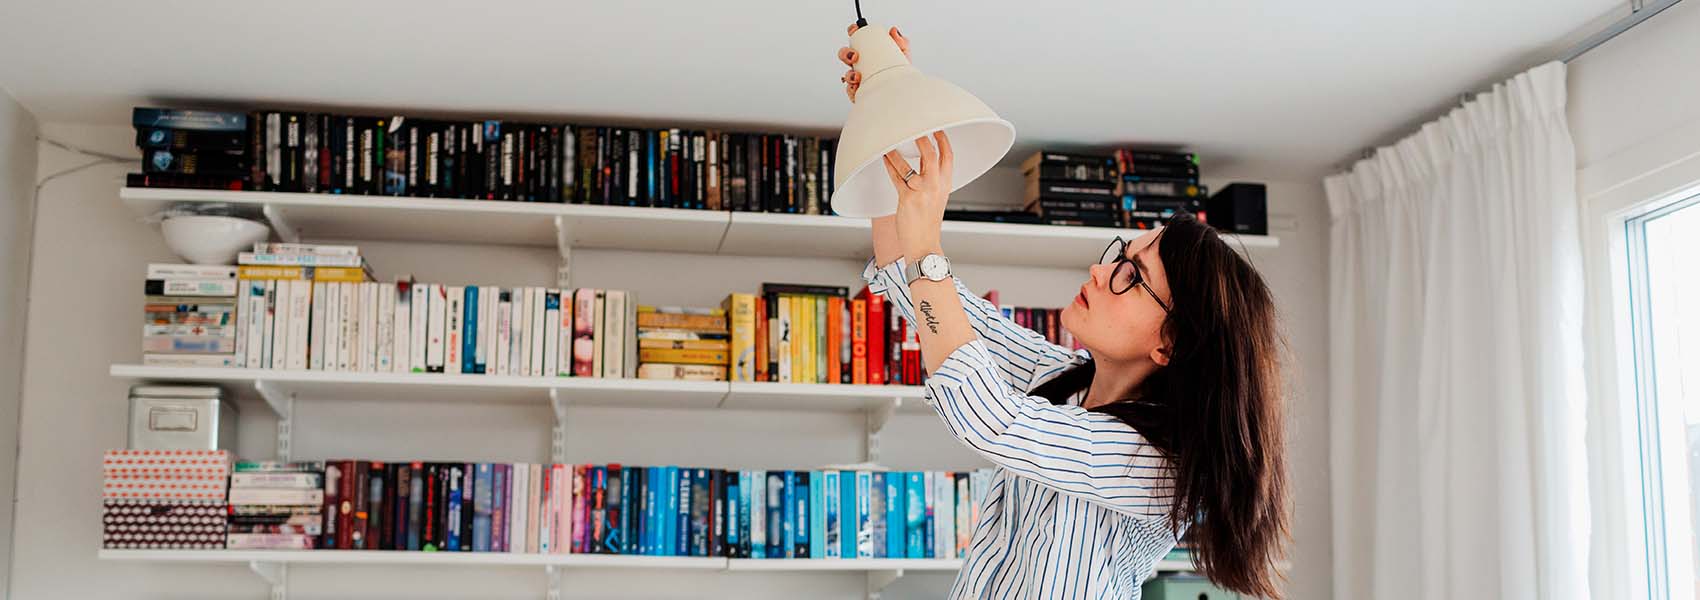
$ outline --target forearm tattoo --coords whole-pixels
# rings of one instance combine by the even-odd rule
[[[918,304],[918,308],[923,314],[926,325],[932,333],[937,334],[939,321],[937,320],[932,311],[932,306],[929,301],[923,300]]]

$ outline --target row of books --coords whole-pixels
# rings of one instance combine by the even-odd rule
[[[806,383],[883,384],[919,385],[923,378],[918,337],[895,311],[887,309],[884,298],[864,288],[852,299],[846,287],[785,283],[762,283],[759,295],[734,294],[727,302],[733,318],[734,380]]]
[[[135,187],[176,187],[453,198],[819,214],[829,214],[836,140],[783,134],[706,131],[675,128],[650,129],[487,120],[465,121],[430,120],[400,116],[376,117],[278,111],[226,112],[135,107],[132,114],[138,141],[144,152],[143,172],[129,179]]]
[[[229,508],[226,547],[232,549],[312,549],[323,534],[323,516],[329,508],[325,506],[323,496],[323,471],[314,463],[237,462],[230,477],[228,502]]]
[[[1194,154],[1124,149],[1108,155],[1039,151],[1022,163],[1026,186],[1024,195],[1025,209],[1046,223],[1143,229],[1157,227],[1178,211],[1203,216],[1203,200],[1209,193],[1200,183],[1197,158]]]
[[[474,552],[619,554],[749,558],[952,558],[964,556],[989,472],[906,472],[851,470],[744,471],[679,467],[505,463],[383,462],[344,460],[323,463],[325,520],[319,548]]]

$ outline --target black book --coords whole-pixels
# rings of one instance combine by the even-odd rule
[[[677,208],[695,209],[696,205],[694,162],[694,133],[688,130],[684,130],[680,132],[678,160],[678,196],[676,203]]]
[[[302,160],[303,156],[302,141],[303,132],[302,125],[302,115],[298,113],[283,113],[282,118],[282,145],[280,149],[282,161],[281,175],[283,179],[282,187],[284,191],[299,192],[303,190],[302,179]]]
[[[428,132],[423,131],[426,127],[424,122],[416,119],[408,119],[404,125],[402,135],[405,141],[404,195],[427,197],[431,194],[428,187],[425,162],[428,157]]]
[[[499,138],[499,190],[498,199],[511,201],[520,199],[520,192],[515,188],[519,176],[518,172],[520,163],[520,140],[516,139],[518,126],[514,123],[504,123]]]
[[[1024,166],[1024,174],[1030,178],[1036,177],[1041,180],[1093,182],[1113,182],[1119,172],[1113,159],[1106,158],[1099,162],[1043,162],[1030,167]]]
[[[1123,175],[1122,180],[1122,195],[1189,197],[1203,197],[1208,195],[1205,187],[1199,185],[1196,179],[1184,178],[1179,179],[1171,178],[1160,178],[1135,175]]]
[[[609,131],[609,158],[610,204],[628,206],[636,204],[630,195],[630,191],[628,183],[629,171],[629,141],[626,129],[614,128]]]
[[[1145,150],[1125,149],[1118,151],[1118,157],[1122,163],[1174,163],[1197,164],[1197,157],[1195,153],[1168,152]]]
[[[441,512],[442,519],[443,543],[439,549],[446,551],[462,551],[462,543],[470,538],[470,529],[462,529],[463,515],[470,515],[470,490],[463,487],[466,470],[464,464],[450,463],[442,467],[442,495],[444,508]]]
[[[248,123],[246,132],[248,137],[247,150],[250,160],[250,170],[248,182],[252,189],[259,190],[268,189],[268,184],[265,159],[266,155],[266,133],[264,113],[256,111],[248,114]]]
[[[751,212],[765,212],[766,208],[764,201],[763,186],[764,180],[761,168],[763,164],[762,157],[762,136],[755,134],[747,134],[744,141],[744,162],[743,169],[746,182],[744,195],[745,209]]]
[[[631,501],[627,505],[628,525],[625,531],[625,539],[629,540],[626,550],[628,554],[648,554],[649,548],[645,545],[650,502],[648,496],[649,467],[633,467],[634,473],[630,488]]]
[[[848,287],[810,284],[782,283],[762,282],[761,287],[761,294],[786,294],[834,296],[842,298],[847,298]]]
[[[477,125],[480,131],[474,134],[480,141],[478,152],[483,159],[480,194],[481,198],[487,200],[499,199],[501,195],[502,169],[502,125],[500,121],[487,120]]]
[[[516,180],[518,187],[518,199],[529,202],[537,201],[537,170],[538,160],[536,132],[534,128],[528,125],[522,125],[516,135],[518,140],[520,156],[520,167]]]
[[[558,149],[562,152],[559,156],[560,187],[557,201],[565,203],[577,202],[578,194],[578,175],[579,171],[577,156],[578,143],[577,138],[577,129],[570,125],[565,125],[558,128]]]
[[[634,206],[653,206],[648,189],[648,174],[646,157],[648,151],[646,143],[648,139],[645,131],[639,129],[627,130],[628,142],[628,175],[626,179],[628,200]]]
[[[1079,199],[1043,198],[1028,206],[1044,209],[1079,210],[1111,211],[1120,209],[1124,203],[1124,197],[1113,197],[1109,198]]]
[[[161,173],[187,175],[204,175],[237,178],[247,177],[250,173],[250,164],[245,156],[220,152],[204,153],[167,149],[149,149],[143,151],[143,172],[148,173]]]
[[[146,127],[137,127],[136,132],[136,146],[146,149],[162,149],[191,150],[209,152],[222,152],[245,153],[249,150],[251,132],[247,130],[239,131],[209,131]]]
[[[597,193],[595,189],[595,142],[594,127],[582,126],[576,129],[578,148],[576,159],[577,167],[579,172],[577,193],[575,202],[582,203],[590,203]]]
[[[436,550],[442,548],[438,538],[440,530],[438,513],[440,500],[438,468],[437,463],[424,463],[422,472],[414,476],[423,478],[421,489],[424,495],[421,504],[421,511],[419,516],[420,550]]]
[[[1122,221],[1118,218],[1094,219],[1056,218],[1045,218],[1041,220],[1045,224],[1063,226],[1077,226],[1111,228],[1122,228]]]
[[[388,538],[385,534],[387,522],[384,511],[386,495],[386,464],[381,462],[369,462],[365,483],[367,488],[365,511],[366,515],[365,549],[376,550],[387,549]]]
[[[794,510],[797,529],[794,534],[793,554],[796,559],[811,558],[810,547],[811,543],[809,525],[811,521],[809,510],[811,506],[810,498],[811,488],[808,471],[787,472],[787,480],[795,489],[792,495],[796,506]]]
[[[459,551],[468,552],[472,550],[474,514],[475,510],[474,497],[474,471],[473,464],[462,464],[461,474],[462,501],[460,515],[460,528]]]
[[[411,499],[410,493],[411,481],[413,475],[409,464],[400,463],[394,465],[395,476],[391,507],[392,539],[391,548],[398,550],[415,550],[408,543],[409,525],[408,512]]]
[[[461,198],[461,186],[459,134],[459,125],[453,122],[440,123],[437,132],[438,145],[437,152],[438,159],[437,163],[440,197]]]
[[[1130,174],[1161,177],[1195,178],[1199,177],[1198,165],[1190,163],[1152,162],[1137,162],[1124,164],[1122,171],[1125,174]]]
[[[707,133],[699,131],[694,134],[694,166],[695,188],[694,192],[695,202],[695,208],[700,210],[708,208],[707,201],[709,190],[707,152]]]
[[[316,193],[321,190],[319,186],[320,181],[319,156],[321,145],[321,115],[315,114],[307,114],[302,116],[302,136],[301,141],[302,167],[301,192]]]
[[[689,556],[709,557],[711,527],[712,523],[711,510],[712,498],[710,489],[711,473],[709,469],[692,469],[690,488],[690,545]],[[704,139],[699,136],[698,143],[702,143]]]
[[[321,151],[321,156],[327,158],[325,184],[322,191],[329,193],[345,193],[347,169],[347,118],[342,116],[328,115],[323,133],[326,141],[324,150]]]
[[[335,124],[333,115],[321,113],[315,116],[318,124],[315,167],[316,179],[316,191],[327,194],[333,187],[332,154],[334,150],[332,143],[332,135]]]
[[[457,123],[457,143],[459,160],[456,166],[460,181],[459,198],[480,199],[485,198],[485,165],[483,136],[480,125],[475,122]]]
[[[392,196],[402,196],[407,194],[408,144],[407,130],[409,126],[407,118],[393,115],[388,121],[383,135],[384,150],[381,154],[384,167],[382,173],[382,194]]]

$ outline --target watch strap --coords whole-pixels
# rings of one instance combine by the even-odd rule
[[[925,278],[934,281],[941,281],[951,275],[948,266],[948,260],[946,257],[947,271],[943,276],[936,279],[924,276],[921,264],[926,258],[933,256],[938,256],[945,258],[941,255],[929,254],[913,262],[909,267],[905,273],[905,286],[910,285],[920,279]]]

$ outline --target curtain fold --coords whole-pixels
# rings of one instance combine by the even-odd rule
[[[1330,293],[1330,399],[1335,598],[1586,598],[1588,529],[1581,337],[1582,266],[1577,218],[1574,152],[1565,117],[1565,66],[1555,61],[1516,76],[1325,182],[1331,214]]]

